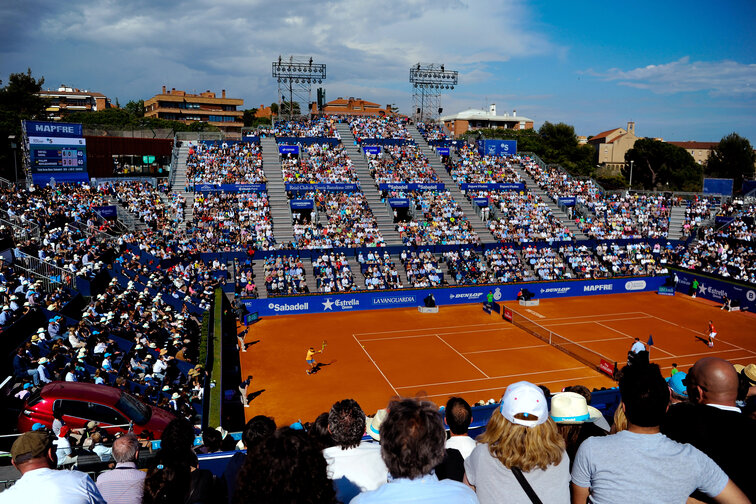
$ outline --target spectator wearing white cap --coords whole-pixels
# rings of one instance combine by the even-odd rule
[[[480,443],[465,462],[465,482],[474,487],[481,504],[504,502],[518,504],[529,504],[533,501],[527,492],[533,492],[542,502],[566,504],[570,502],[569,485],[569,460],[565,451],[565,444],[558,432],[555,422],[550,418],[546,399],[542,390],[529,382],[521,381],[508,386],[498,409],[494,411],[487,425],[485,433],[476,439]]]
[[[38,364],[37,370],[40,382],[45,384],[50,383],[53,381],[50,377],[46,365],[48,363],[48,359],[45,357],[43,357],[38,360],[37,364]]]

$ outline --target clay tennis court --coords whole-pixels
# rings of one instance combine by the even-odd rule
[[[453,394],[472,402],[500,398],[506,385],[523,379],[548,386],[554,392],[569,384],[582,384],[591,387],[611,387],[615,383],[607,376],[502,319],[500,315],[484,313],[480,304],[441,306],[438,314],[421,314],[415,309],[396,309],[305,315],[266,317],[249,328],[247,352],[241,354],[242,376],[254,375],[249,391],[254,395],[245,411],[247,418],[259,414],[272,415],[279,424],[313,420],[338,400],[350,397],[356,399],[370,416],[395,396],[425,396],[441,405]],[[540,306],[523,308],[513,301],[504,304],[532,321],[622,366],[635,336],[645,343],[652,333],[654,344],[650,351],[651,360],[659,364],[666,376],[674,361],[684,371],[702,356],[715,355],[743,365],[756,361],[756,317],[738,312],[725,312],[709,302],[680,295],[672,297],[646,293],[541,300]],[[320,350],[326,340],[325,352],[316,356],[319,366],[315,373],[308,376],[305,355],[310,345]],[[719,333],[714,348],[707,348],[707,323],[712,319]]]

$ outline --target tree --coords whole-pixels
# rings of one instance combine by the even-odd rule
[[[731,133],[721,139],[719,143],[710,153],[706,163],[705,172],[707,176],[722,178],[730,178],[734,179],[733,189],[736,193],[740,191],[744,179],[754,176],[754,165],[756,161],[756,153],[748,140],[735,133]]]
[[[279,109],[279,107],[277,103],[273,102],[270,106],[271,112],[274,115],[278,115]]]
[[[281,105],[281,114],[286,115],[299,116],[301,112],[300,111],[300,103],[295,101],[290,103],[285,100],[282,100]]]
[[[635,142],[634,147],[627,152],[625,158],[627,165],[621,171],[626,180],[629,180],[630,167],[631,161],[633,172],[633,186],[648,189],[662,189],[692,191],[700,191],[702,180],[702,168],[685,149],[668,143],[643,137]]]
[[[37,95],[42,89],[44,78],[35,79],[30,68],[26,73],[10,73],[7,84],[0,89],[0,172],[7,178],[14,178],[9,175],[14,173],[13,153],[8,138],[11,134],[16,136],[16,143],[20,145],[21,135],[21,120],[41,120],[45,118],[45,110],[49,102]]]
[[[137,118],[144,117],[145,112],[144,101],[141,99],[137,101],[131,100],[125,105],[124,110],[130,115]]]
[[[256,116],[258,109],[256,108],[250,108],[252,109],[247,109],[243,111],[243,122],[245,127],[253,127],[258,119]]]

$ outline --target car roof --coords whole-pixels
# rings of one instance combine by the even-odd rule
[[[65,399],[69,399],[96,402],[106,404],[115,404],[123,392],[119,389],[107,386],[88,383],[66,382],[54,382],[43,387],[41,394],[42,398]]]

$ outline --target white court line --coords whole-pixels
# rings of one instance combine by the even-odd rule
[[[621,312],[617,313],[592,315],[572,316],[568,317],[561,317],[547,318],[546,322],[554,320],[563,320],[583,318],[591,318],[608,316],[612,316],[629,315],[642,313],[644,312]]]
[[[489,376],[473,363],[463,355],[451,345],[438,335],[436,334],[435,336],[455,352],[466,361],[481,373],[487,378],[489,378]]]
[[[695,353],[680,355],[676,355],[668,357],[660,357],[657,359],[666,360],[671,360],[677,358],[693,357],[705,355],[711,355],[714,350],[710,350],[706,352]],[[744,350],[739,348],[732,348],[730,349],[726,349],[716,350],[717,352],[722,353],[742,351],[750,352],[748,350]],[[739,357],[731,360],[744,359],[752,359],[753,357],[748,356],[746,357]]]
[[[362,346],[353,333],[353,337],[357,343],[361,346],[363,350],[375,367],[383,377],[394,392],[396,396],[400,395],[397,390],[388,379],[381,369],[363,346]]]
[[[647,314],[646,315],[671,324],[676,325],[696,334],[701,335],[708,338],[708,333],[704,331],[699,331],[683,326],[678,325],[656,316]],[[756,355],[756,352],[749,349],[747,349],[735,344],[717,337],[714,341],[720,341],[723,343],[727,344],[736,348],[750,353]]]
[[[545,342],[544,341],[542,345],[533,345],[529,346],[515,347],[495,349],[474,351],[466,352],[462,352],[464,355],[482,353],[488,353],[504,351],[534,348],[541,348],[545,346],[552,346]],[[586,343],[599,342],[620,340],[624,340],[624,337],[620,337],[616,338],[607,338],[590,340],[580,341],[580,343]]]
[[[483,329],[464,331],[441,333],[434,332],[426,334],[410,335],[389,337],[377,338],[371,338],[359,339],[360,342],[365,342],[390,340],[410,338],[432,337],[436,335],[453,335],[460,334],[479,333],[487,331],[501,331],[514,329],[514,326],[504,326],[500,327],[496,327],[491,329]]]
[[[442,385],[446,385],[469,382],[509,378],[533,375],[552,373],[564,371],[581,370],[585,370],[586,366],[581,366],[579,367],[567,368],[555,370],[538,371],[523,373],[504,375],[490,377],[486,379],[484,378],[470,379],[450,381],[407,386],[397,386],[396,389],[413,388],[418,388]]]
[[[506,388],[506,386],[501,387],[497,387],[481,389],[469,390],[457,391],[439,394],[424,395],[426,397],[430,397],[455,396],[463,394],[483,392],[495,390],[502,390]],[[557,383],[567,381],[565,380],[540,381],[539,379],[538,383],[541,384]],[[568,380],[579,380],[591,378],[595,378],[596,374],[592,376],[584,376],[572,378]]]
[[[566,322],[551,324],[550,325],[548,321],[544,321],[541,325],[545,327],[568,325],[586,324],[602,322],[613,322],[617,321],[638,320],[642,319],[644,317],[633,317],[631,318],[627,318],[609,319],[597,321],[595,320],[589,320],[570,322]]]
[[[611,327],[601,323],[602,322],[594,322],[597,324],[608,329],[623,335],[630,339],[634,340],[636,338],[635,337]],[[676,355],[661,348],[655,345],[653,345],[654,348],[673,357],[676,357]]]
[[[440,329],[463,328],[467,328],[485,326],[494,326],[503,325],[503,323],[488,323],[484,324],[470,324],[454,326],[434,327],[411,329],[405,329],[386,331],[367,332],[359,333],[354,333],[355,337],[356,335],[383,334],[387,334],[401,332],[429,331],[434,331]]]

